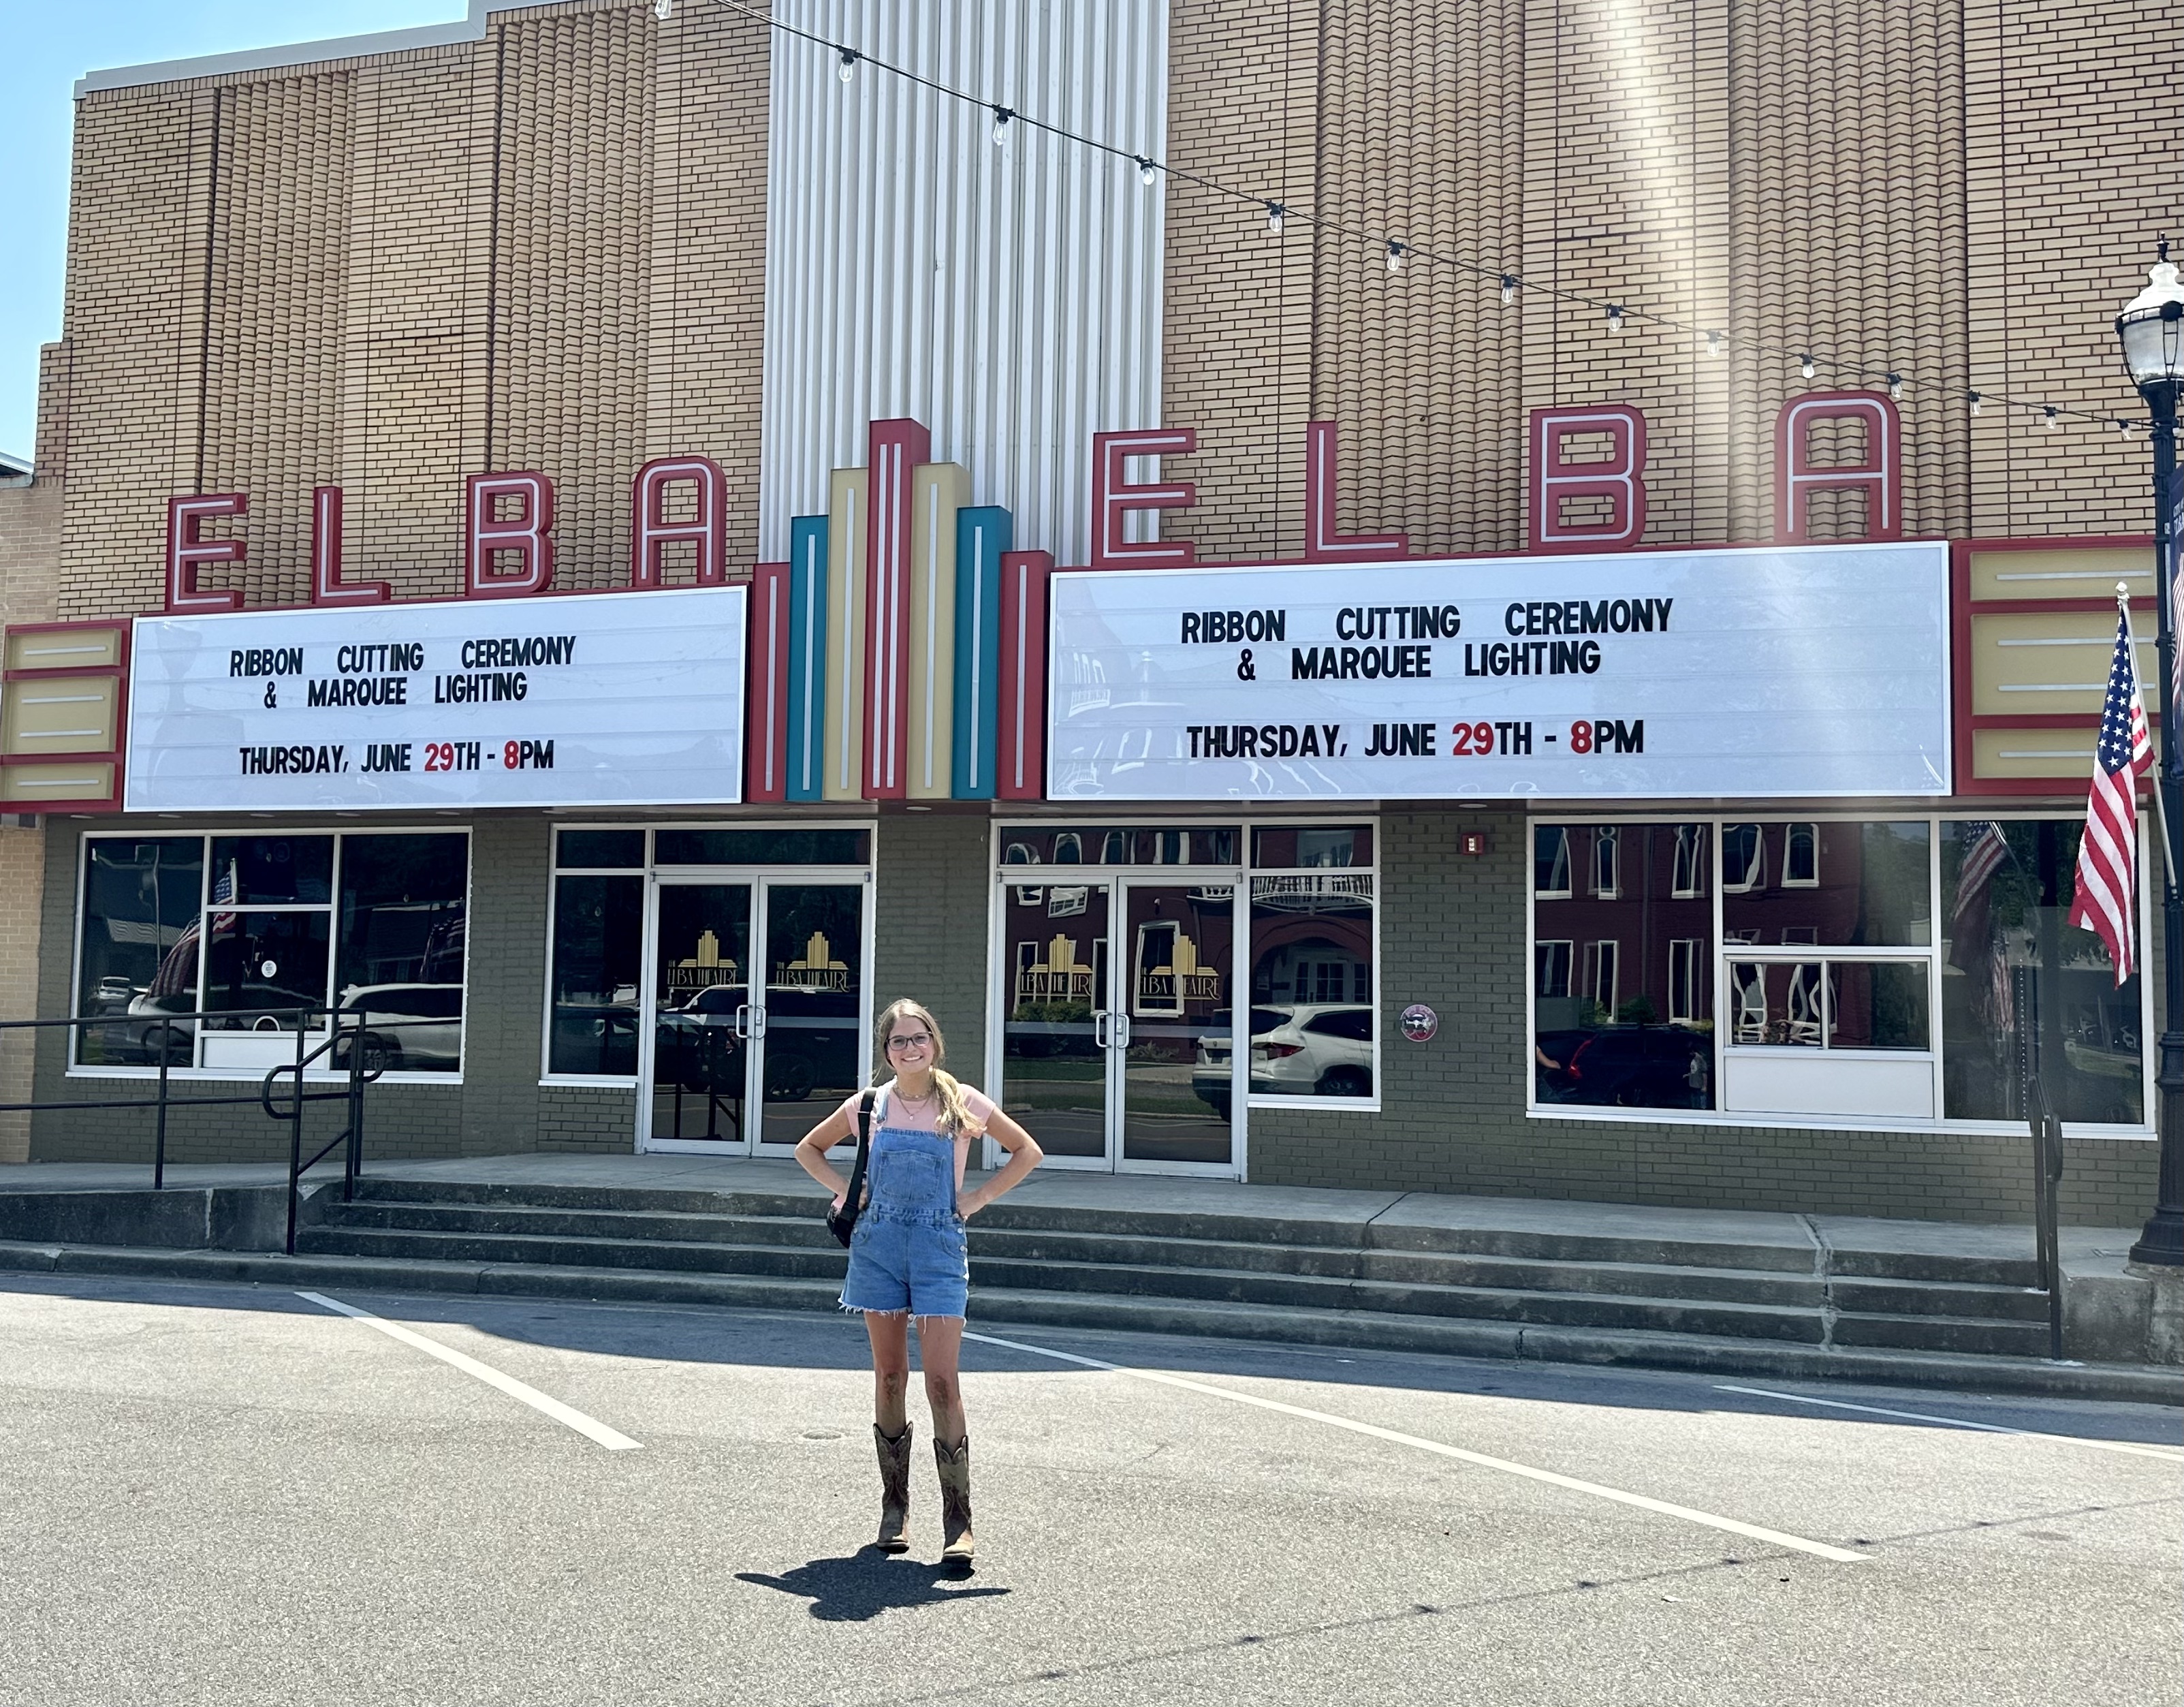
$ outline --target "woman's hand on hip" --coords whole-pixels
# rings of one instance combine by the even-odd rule
[[[958,1195],[956,1208],[959,1218],[967,1220],[988,1206],[990,1200],[982,1188]]]

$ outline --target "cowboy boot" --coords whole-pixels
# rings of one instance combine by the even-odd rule
[[[883,1552],[900,1554],[910,1546],[906,1529],[912,1428],[906,1420],[900,1436],[890,1441],[875,1423],[874,1434],[883,1487],[883,1505],[876,1545]]]
[[[943,1564],[968,1565],[974,1556],[969,1479],[967,1435],[952,1449],[936,1438],[934,1447],[943,1504],[944,1542],[942,1557]]]

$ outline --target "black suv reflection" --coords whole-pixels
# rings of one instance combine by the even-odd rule
[[[1537,1034],[1535,1068],[1538,1102],[1662,1108],[1710,1108],[1713,1041],[1710,1034],[1677,1025],[1619,1025],[1596,1029],[1549,1031]]]

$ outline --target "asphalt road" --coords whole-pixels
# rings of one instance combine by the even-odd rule
[[[994,1327],[971,1328],[1120,1370],[985,1342],[966,1347],[981,1561],[966,1579],[939,1570],[938,1508],[921,1400],[911,1555],[861,1554],[877,1507],[861,1326],[836,1318],[493,1299],[336,1296],[560,1403],[622,1450],[366,1322],[277,1290],[0,1275],[0,1702],[680,1704],[2061,1704],[2169,1707],[2184,1699],[2184,1431],[2174,1410],[1753,1381],[1733,1385],[1987,1425],[1982,1431],[1722,1389],[1714,1379]]]

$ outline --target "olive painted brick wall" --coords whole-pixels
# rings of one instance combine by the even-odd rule
[[[989,821],[981,812],[938,812],[890,814],[880,819],[876,849],[877,928],[873,1011],[876,1018],[889,1001],[905,996],[921,1001],[933,1011],[944,1034],[950,1070],[975,1085],[983,1078],[986,949],[989,913],[991,845]]]
[[[1379,1114],[1254,1110],[1248,1169],[1254,1183],[1407,1189],[1710,1208],[1972,1220],[2030,1220],[2032,1212],[2030,1136],[1812,1130],[1532,1118],[1525,1115],[1526,823],[1519,814],[1461,810],[1391,812],[1381,818],[1383,1109]],[[2156,1147],[2149,1141],[2088,1140],[2070,1143],[2061,1216],[2073,1224],[2137,1226],[2153,1206]],[[1402,1041],[1396,1017],[1412,1001],[1429,1003],[1442,1017],[1438,1035],[1424,1046]],[[1463,857],[1457,838],[1470,828],[1488,832],[1488,854]]]

